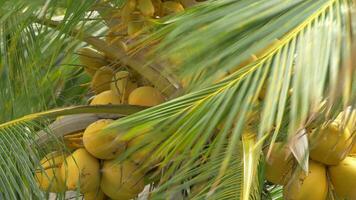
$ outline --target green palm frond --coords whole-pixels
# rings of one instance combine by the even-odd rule
[[[350,41],[352,37],[349,8],[352,2],[339,0],[297,1],[238,1],[220,0],[203,4],[166,21],[149,37],[138,45],[147,44],[158,39],[163,40],[155,54],[170,60],[180,58],[181,64],[177,67],[183,76],[193,75],[193,83],[198,83],[199,87],[195,87],[195,91],[158,106],[119,120],[109,127],[122,131],[127,131],[127,139],[148,131],[147,145],[154,149],[151,158],[162,158],[160,165],[165,171],[162,179],[179,184],[180,177],[176,175],[178,171],[189,171],[194,170],[193,164],[199,157],[201,150],[207,149],[205,157],[209,166],[213,168],[213,160],[223,158],[219,168],[219,174],[213,177],[218,180],[225,175],[238,141],[249,125],[257,135],[258,143],[272,143],[277,140],[290,141],[299,132],[315,121],[315,113],[327,120],[333,118],[342,108],[356,101],[349,94],[353,94],[355,70],[346,64],[351,57]],[[221,80],[221,73],[236,67],[254,53],[264,49],[267,50],[249,65],[239,67],[231,74]],[[164,187],[167,194],[180,192],[181,187]],[[261,191],[250,190],[253,196],[260,196]],[[261,92],[265,92],[262,103],[258,101]],[[222,154],[224,143],[227,139],[227,150]],[[277,37],[279,42],[272,43]],[[257,167],[258,161],[252,166]],[[238,158],[242,163],[243,157]],[[219,78],[219,82],[212,84]],[[250,165],[248,170],[253,170]],[[157,191],[161,191],[159,185]],[[249,124],[250,119],[253,123]]]
[[[150,147],[152,151],[141,167],[150,167],[161,180],[152,191],[153,199],[168,198],[177,194],[196,199],[260,199],[265,192],[279,200],[282,188],[268,188],[264,191],[262,147],[277,141],[291,142],[296,134],[311,124],[316,125],[333,118],[344,107],[355,104],[356,84],[356,71],[351,62],[353,32],[350,9],[352,2],[348,0],[239,0],[213,0],[201,4],[173,17],[157,20],[152,34],[135,45],[132,50],[138,50],[141,46],[162,41],[153,53],[155,61],[163,59],[174,62],[174,68],[181,77],[190,79],[190,89],[182,96],[155,107],[138,112],[141,108],[132,108],[124,114],[133,114],[115,121],[109,128],[127,133],[119,138],[128,139],[145,133],[145,139],[141,146],[130,149],[118,159],[124,159],[142,147]],[[105,28],[99,16],[89,17],[96,1],[45,1],[32,1],[18,0],[13,3],[0,1],[0,19],[0,34],[0,77],[0,96],[1,108],[0,121],[6,121],[15,117],[43,109],[73,102],[66,100],[72,95],[83,95],[82,90],[76,90],[68,81],[81,84],[87,80],[75,66],[67,69],[75,60],[74,49],[84,41],[105,52],[115,60],[127,62],[142,73],[154,71],[138,62],[114,53],[117,49],[110,47],[99,39],[99,34]],[[44,194],[37,187],[33,177],[33,172],[39,159],[50,146],[36,146],[37,131],[48,128],[49,119],[58,115],[91,112],[122,113],[122,105],[118,110],[103,106],[62,109],[32,115],[0,125],[0,161],[8,165],[0,167],[0,198],[17,199],[44,198]],[[244,140],[242,135],[253,132],[257,141]],[[57,15],[63,15],[61,22],[51,19]],[[169,81],[163,80],[158,88],[163,89]],[[252,57],[257,58],[246,65],[241,64]],[[150,78],[159,82],[159,75]],[[79,96],[77,103],[86,98]],[[33,93],[43,87],[38,95]],[[52,89],[57,87],[60,95]],[[114,1],[118,6],[123,1]]]
[[[96,1],[47,1],[47,3],[41,0],[29,1],[17,0],[19,1],[3,1],[1,7],[0,22],[0,78],[0,100],[2,103],[2,111],[7,115],[0,115],[0,122],[2,122],[31,113],[58,106],[79,103],[83,102],[83,97],[77,96],[83,94],[86,89],[85,87],[71,88],[66,83],[73,82],[79,85],[86,82],[87,78],[80,73],[81,71],[79,67],[75,65],[75,58],[73,52],[74,48],[80,44],[80,41],[70,37],[65,37],[67,33],[75,27],[90,27],[87,29],[93,32],[98,30],[98,20],[93,19],[88,13]],[[59,30],[50,28],[35,22],[43,18],[61,18],[62,22]],[[65,97],[68,102],[63,101]],[[77,73],[77,77],[72,75]]]

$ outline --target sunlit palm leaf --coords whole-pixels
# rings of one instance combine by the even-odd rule
[[[80,73],[78,66],[72,65],[74,61],[73,51],[80,41],[70,37],[64,37],[68,32],[79,25],[91,24],[89,31],[94,31],[98,29],[96,25],[98,20],[88,20],[88,11],[94,5],[95,1],[85,1],[81,2],[75,1],[27,1],[20,0],[16,1],[2,1],[0,20],[0,57],[0,95],[1,109],[6,115],[0,114],[0,122],[2,122],[34,112],[67,104],[73,104],[82,102],[83,97],[76,95],[83,94],[84,88],[70,88],[66,83],[71,81],[79,85],[87,80]],[[55,15],[63,15],[63,22],[59,30],[48,28],[47,26],[36,23],[36,19],[57,17]],[[63,98],[70,102],[63,102]],[[77,77],[72,75],[77,73]]]
[[[350,57],[350,24],[349,1],[328,0],[308,1],[247,1],[210,1],[169,20],[141,44],[147,44],[162,38],[162,43],[156,52],[159,56],[169,59],[179,59],[179,71],[184,75],[193,75],[193,82],[198,83],[196,91],[156,107],[152,108],[115,122],[111,128],[128,131],[127,138],[149,131],[146,143],[155,150],[151,158],[164,158],[160,164],[166,169],[162,179],[181,184],[177,171],[190,171],[200,152],[206,147],[207,164],[211,167],[214,160],[221,159],[219,174],[214,175],[217,182],[225,175],[238,141],[246,128],[246,123],[252,118],[255,122],[251,125],[260,143],[267,139],[273,142],[278,139],[290,140],[301,130],[310,124],[312,114],[317,113],[331,119],[344,106],[354,102],[350,95],[354,87],[352,79],[355,70],[344,64]],[[246,66],[236,67],[251,55],[265,48],[268,44],[272,44],[253,62]],[[221,72],[236,68],[235,72],[218,83],[211,85],[215,80],[221,79]],[[263,103],[258,102],[257,99],[263,87],[267,88]],[[166,189],[168,193],[176,193],[183,188],[173,186]],[[251,191],[252,196],[259,196],[260,190]],[[225,143],[228,149],[223,151]],[[322,101],[328,102],[323,107]],[[279,41],[272,43],[277,37]],[[341,79],[340,75],[348,77]],[[338,87],[348,88],[343,90]],[[351,70],[352,73],[344,73]]]
[[[266,139],[271,140],[291,139],[300,130],[307,126],[312,112],[322,112],[328,118],[334,117],[343,106],[355,101],[355,70],[345,63],[350,57],[350,41],[351,33],[349,9],[351,1],[345,0],[288,1],[278,0],[244,0],[238,1],[228,0],[210,1],[170,19],[163,20],[161,26],[143,44],[148,44],[162,38],[162,42],[156,52],[160,57],[169,59],[178,59],[178,71],[184,76],[193,76],[192,87],[194,92],[155,107],[122,119],[113,124],[111,128],[128,131],[125,137],[129,138],[148,131],[144,144],[152,147],[153,151],[145,163],[148,167],[151,161],[161,158],[159,165],[164,171],[161,178],[161,182],[155,189],[152,196],[157,199],[180,193],[189,194],[190,187],[203,181],[203,189],[193,198],[200,199],[239,199],[241,195],[249,193],[251,198],[257,199],[262,195],[260,186],[246,191],[243,172],[254,172],[260,162],[255,162],[247,168],[243,168],[244,155],[241,151],[241,136],[248,127],[256,133],[258,145],[264,143]],[[64,37],[86,21],[84,16],[95,1],[56,1],[49,1],[49,18],[58,11],[56,7],[66,9],[66,14],[58,29],[52,29],[45,25],[38,25],[42,37],[36,39],[32,25],[39,19],[25,18],[43,9],[40,1],[33,3],[21,18],[15,18],[28,1],[17,1],[12,12],[1,16],[1,20],[11,22],[8,27],[13,27],[6,32],[14,33],[17,42],[25,26],[31,30],[24,32],[26,38],[20,46],[20,55],[16,50],[5,60],[1,60],[0,71],[6,77],[10,68],[19,67],[19,77],[0,79],[9,89],[0,88],[0,99],[8,109],[12,109],[11,101],[18,98],[13,87],[19,85],[28,72],[34,74],[26,85],[30,87],[19,91],[27,91],[21,101],[14,105],[20,105],[41,81],[36,78],[50,73],[63,49],[71,50],[78,42],[71,43],[75,37]],[[1,167],[0,178],[0,194],[4,194],[5,199],[26,198],[33,195],[39,198],[43,197],[31,178],[38,159],[43,152],[37,151],[40,147],[34,149],[30,155],[25,151],[29,143],[33,145],[36,131],[46,126],[47,121],[38,120],[32,123],[15,123],[1,127],[0,133],[4,144],[0,153],[1,158],[10,166],[22,165],[17,168]],[[255,53],[257,60],[245,66],[238,66]],[[260,93],[265,86],[267,92],[263,102],[257,101]],[[8,34],[2,34],[1,46],[10,47],[6,42]],[[51,66],[49,70],[42,71],[35,67],[40,64]],[[28,60],[26,52],[36,52],[34,59]],[[251,155],[251,160],[259,160],[260,153]],[[42,81],[43,85],[48,84],[48,90],[54,86],[48,81]],[[39,104],[45,105],[49,101],[44,101],[41,95]],[[325,99],[327,103],[323,108],[318,105]],[[91,30],[102,28],[94,23]],[[17,107],[27,113],[32,110]],[[5,56],[5,48],[1,48],[1,54]],[[18,151],[13,144],[22,146]],[[252,181],[262,185],[260,179]],[[259,169],[256,176],[262,176]],[[258,54],[266,48],[265,53]],[[120,158],[131,155],[127,153]],[[36,128],[28,130],[28,126]],[[278,37],[278,42],[272,43]],[[29,131],[29,137],[24,136]]]

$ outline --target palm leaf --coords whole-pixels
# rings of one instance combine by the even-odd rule
[[[355,69],[349,63],[351,48],[351,1],[345,0],[286,1],[280,0],[239,1],[221,0],[206,2],[183,13],[166,19],[158,20],[154,32],[135,46],[134,50],[160,40],[160,44],[153,54],[163,58],[152,57],[154,61],[164,59],[177,61],[177,73],[191,78],[191,92],[163,104],[118,120],[108,128],[127,131],[123,138],[128,139],[147,132],[145,139],[141,146],[149,146],[154,150],[143,166],[150,166],[150,162],[159,158],[158,167],[162,170],[161,181],[153,190],[153,198],[158,199],[176,194],[190,195],[189,188],[202,181],[204,186],[194,198],[228,199],[244,197],[258,199],[262,192],[260,152],[243,151],[240,139],[247,129],[251,130],[257,135],[256,146],[272,143],[276,140],[291,141],[296,134],[311,123],[322,124],[315,121],[315,113],[325,119],[332,119],[340,110],[355,101]],[[54,63],[62,56],[71,62],[73,49],[83,40],[104,51],[113,50],[97,38],[87,37],[87,32],[98,31],[103,27],[95,21],[90,25],[86,17],[95,1],[51,1],[46,7],[39,1],[30,2],[20,0],[13,4],[0,3],[1,7],[11,11],[0,18],[8,23],[1,26],[1,57],[0,73],[6,79],[1,79],[0,100],[8,111],[18,104],[16,114],[1,120],[5,120],[31,112],[35,101],[39,106],[33,110],[42,110],[49,102],[55,105],[56,100],[47,100],[57,95],[47,91],[54,86],[56,81],[36,78],[45,75],[58,76]],[[32,176],[38,160],[45,152],[38,146],[28,151],[29,144],[35,144],[37,130],[46,129],[49,121],[37,115],[0,126],[1,159],[11,167],[4,166],[0,168],[0,194],[5,199],[29,199],[31,195],[40,198],[44,197],[36,185]],[[22,104],[35,89],[47,84],[48,90],[27,104]],[[49,20],[62,9],[66,11],[63,20],[52,25]],[[25,76],[29,76],[28,87],[18,89]],[[245,65],[241,64],[254,53],[257,60]],[[9,35],[21,44],[12,45],[7,43]],[[119,158],[123,159],[141,147],[135,147]],[[47,19],[33,17],[33,13],[42,13]],[[266,94],[262,101],[257,100],[265,87]],[[124,57],[111,52],[111,57],[119,60]],[[252,163],[244,166],[246,155]],[[28,59],[28,52],[34,52],[32,59]],[[63,49],[68,50],[67,54],[61,54]],[[260,178],[250,181],[253,175]],[[12,104],[13,99],[18,99],[18,103]],[[15,68],[19,75],[11,73]],[[54,112],[44,116],[58,115]],[[20,32],[26,37],[22,41]],[[5,49],[12,49],[8,55]],[[136,64],[137,69],[145,68]],[[77,27],[86,27],[83,31]],[[126,61],[133,63],[125,57]]]
[[[58,106],[66,105],[70,104],[83,103],[83,96],[77,96],[83,93],[86,89],[82,87],[74,89],[70,86],[64,84],[69,82],[81,84],[88,80],[80,72],[79,66],[73,65],[75,57],[72,56],[74,48],[80,44],[75,38],[65,37],[68,32],[75,27],[90,24],[89,30],[93,32],[98,30],[98,20],[91,20],[87,15],[88,10],[94,5],[95,1],[88,1],[82,2],[72,1],[68,2],[64,1],[48,1],[44,5],[44,1],[27,1],[19,0],[14,2],[3,1],[1,7],[0,22],[0,54],[1,58],[0,71],[0,100],[2,103],[2,108],[6,115],[0,115],[0,122],[2,122],[31,113]],[[60,29],[52,29],[47,26],[36,23],[35,18],[56,18],[59,14],[63,20]],[[64,102],[62,98],[66,98],[68,102]]]
[[[167,60],[180,58],[181,64],[177,67],[183,76],[194,75],[192,84],[197,83],[192,92],[158,106],[119,120],[109,127],[122,131],[127,131],[126,139],[148,132],[146,144],[154,149],[151,158],[162,158],[161,166],[165,171],[162,178],[178,185],[184,185],[177,172],[194,170],[193,164],[198,158],[202,149],[207,149],[205,156],[211,168],[216,167],[211,164],[215,160],[222,159],[219,173],[214,176],[217,182],[225,175],[237,142],[246,128],[246,124],[251,118],[255,118],[252,127],[257,136],[258,143],[273,142],[277,140],[291,141],[295,135],[315,121],[315,113],[327,119],[333,118],[344,107],[356,101],[351,97],[353,85],[352,77],[356,72],[344,63],[350,58],[350,12],[343,10],[350,7],[351,2],[334,0],[302,1],[238,1],[220,0],[203,4],[170,19],[165,19],[153,34],[139,43],[137,47],[161,40],[162,42],[153,54],[162,56]],[[255,61],[247,65],[235,68],[251,55],[265,48],[267,50]],[[211,84],[220,78],[222,72],[236,68],[233,73],[217,83]],[[179,193],[180,187],[166,187],[162,184],[167,194]],[[242,192],[249,193],[257,198],[262,190],[248,190],[248,184]],[[263,87],[267,88],[263,102],[256,101]],[[260,162],[255,162],[248,170],[253,170]],[[267,47],[277,37],[279,41]],[[228,150],[223,151],[224,143]],[[340,79],[341,75],[348,78]],[[241,163],[244,157],[239,157]],[[192,50],[188,54],[186,49]],[[345,90],[338,90],[340,86]],[[220,129],[214,129],[220,125]]]

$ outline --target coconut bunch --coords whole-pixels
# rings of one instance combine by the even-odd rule
[[[113,18],[117,19],[120,23],[110,27],[106,41],[110,43],[115,43],[119,40],[131,39],[140,35],[144,33],[148,30],[148,27],[152,24],[154,19],[162,18],[168,15],[175,14],[183,11],[187,8],[197,3],[193,0],[166,1],[156,0],[128,0],[121,9],[120,9],[113,14]]]
[[[354,133],[356,121],[356,110],[352,110],[349,119],[346,124],[342,123],[345,113],[341,113],[335,120],[324,127],[312,130],[308,134],[310,150],[310,157],[309,161],[308,172],[301,171],[297,166],[297,162],[293,158],[291,152],[285,143],[281,142],[276,142],[270,150],[270,153],[267,157],[268,148],[265,150],[266,160],[265,174],[268,181],[274,184],[283,185],[284,191],[284,199],[289,200],[326,200],[330,188],[340,199],[356,199],[356,149]]]
[[[141,144],[143,137],[139,136],[129,140],[120,139],[121,134],[114,131],[102,131],[115,120],[109,119],[100,119],[90,124],[85,130],[73,133],[63,136],[65,143],[69,147],[70,151],[54,151],[43,157],[36,170],[35,177],[39,187],[45,192],[58,193],[62,193],[68,191],[80,191],[86,200],[118,199],[122,200],[134,198],[143,191],[145,185],[152,183],[150,169],[144,169],[140,166],[147,158],[151,150],[149,147],[142,148],[134,153],[123,162],[118,162],[117,159],[127,149]]]
[[[140,171],[136,164],[128,160],[120,163],[115,160],[101,160],[92,155],[84,148],[79,148],[69,155],[59,152],[53,152],[47,155],[41,160],[41,164],[39,168],[36,172],[36,179],[40,188],[47,192],[52,192],[56,193],[63,192],[70,190],[74,191],[79,190],[83,195],[85,200],[102,200],[110,198],[111,199],[131,199],[138,195],[144,188],[144,173]]]
[[[38,169],[36,171],[36,179],[39,186],[43,191],[57,193],[79,189],[86,199],[104,199],[108,197],[112,199],[131,199],[138,195],[144,188],[145,184],[145,171],[141,170],[140,165],[150,152],[150,148],[143,148],[133,154],[124,162],[117,162],[116,159],[128,148],[140,145],[143,138],[142,136],[129,140],[124,140],[119,136],[123,134],[113,131],[101,131],[114,121],[113,119],[99,119],[95,121],[91,119],[85,123],[90,123],[84,130],[75,130],[70,133],[66,133],[62,138],[65,144],[71,152],[71,154],[55,151],[47,155],[40,161]],[[165,98],[160,91],[153,87],[148,85],[141,85],[133,79],[128,71],[119,71],[115,72],[111,67],[104,66],[97,69],[91,83],[91,88],[95,94],[91,99],[90,105],[110,105],[126,104],[144,106],[154,106],[164,102]],[[64,119],[63,118],[58,118],[54,123]]]
[[[65,132],[60,133],[62,141],[69,151],[54,151],[46,155],[38,164],[35,175],[38,185],[43,191],[53,193],[62,193],[68,191],[80,191],[86,200],[117,199],[123,200],[135,198],[143,190],[145,185],[152,183],[152,170],[144,168],[142,164],[147,158],[152,149],[145,146],[131,154],[126,160],[120,162],[116,161],[127,149],[141,146],[144,139],[144,133],[130,140],[119,137],[124,134],[112,130],[102,131],[116,119],[97,118],[85,116],[74,118],[64,116],[56,119],[52,124],[59,126],[69,126],[74,123],[74,126],[65,128]],[[91,79],[89,86],[89,105],[116,105],[125,104],[148,107],[155,106],[165,102],[168,97],[156,88],[148,81],[142,77],[128,66],[123,66],[120,62],[112,60],[103,53],[89,47],[84,47],[77,51],[79,60],[84,70]],[[145,26],[149,26],[151,20],[184,11],[184,9],[197,3],[193,0],[170,1],[152,0],[128,0],[123,7],[115,11],[111,18],[119,19],[115,26],[109,27],[105,40],[111,45],[119,45],[123,50],[128,51],[126,45],[128,41],[142,34]]]
[[[86,47],[78,50],[79,58],[86,72],[91,76],[90,89],[95,95],[92,99],[90,104],[93,105],[116,104],[127,104],[146,106],[153,106],[163,102],[164,98],[160,91],[151,86],[151,84],[128,67],[124,67],[114,64],[102,54],[89,47]],[[145,99],[145,102],[141,99]]]

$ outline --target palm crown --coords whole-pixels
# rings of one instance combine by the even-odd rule
[[[263,150],[269,155],[275,142],[282,142],[287,145],[301,169],[308,171],[309,143],[306,133],[315,128],[325,126],[336,118],[340,111],[355,107],[356,83],[356,72],[353,59],[354,49],[354,24],[353,2],[349,0],[296,0],[292,1],[276,0],[214,0],[198,3],[182,12],[164,17],[148,19],[142,33],[126,40],[129,49],[109,43],[105,38],[108,28],[119,27],[122,19],[114,14],[125,5],[127,1],[32,1],[18,0],[0,2],[0,52],[1,56],[0,71],[0,104],[2,113],[0,117],[0,156],[2,165],[0,169],[0,197],[7,199],[40,199],[46,196],[37,186],[33,173],[42,157],[54,148],[66,150],[66,146],[50,125],[55,117],[76,114],[88,114],[98,117],[107,116],[117,119],[102,132],[115,132],[127,142],[145,132],[144,137],[140,144],[128,149],[116,158],[120,163],[142,148],[151,148],[150,154],[140,167],[153,169],[152,178],[159,175],[160,179],[151,186],[153,199],[170,199],[180,194],[182,198],[203,199],[281,199],[282,188],[265,181],[265,161]],[[86,85],[90,80],[78,61],[78,48],[88,45],[106,55],[112,65],[129,68],[149,82],[170,100],[151,108],[129,105],[114,105],[80,106],[88,101]],[[151,166],[156,159],[160,159],[159,165]],[[330,189],[329,198],[334,195]],[[342,120],[347,123],[347,115]],[[350,132],[354,134],[354,127]]]

